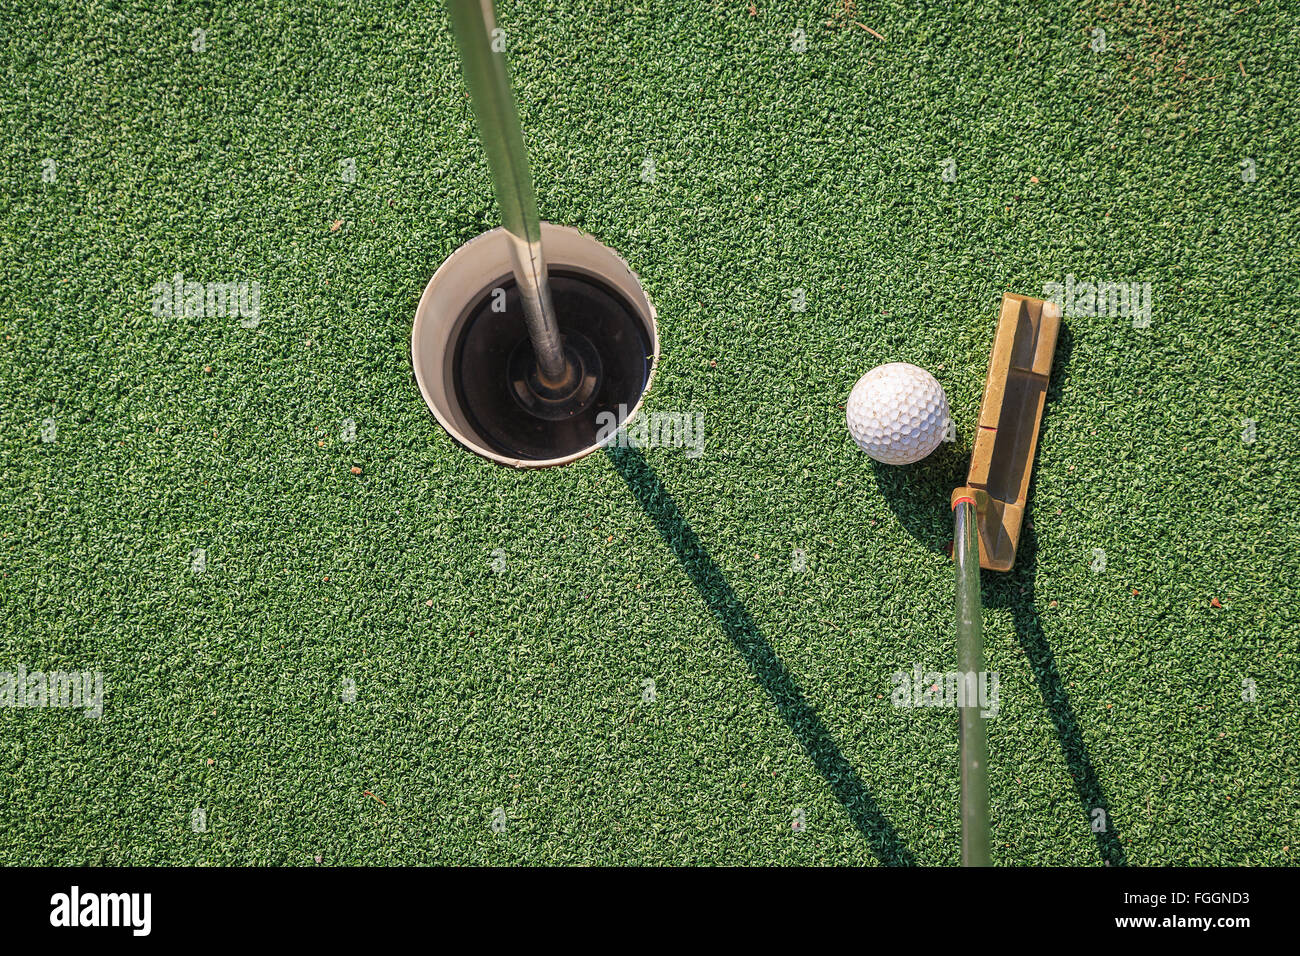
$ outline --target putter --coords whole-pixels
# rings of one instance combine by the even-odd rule
[[[961,826],[962,862],[964,866],[990,866],[990,834],[986,728],[975,690],[983,665],[980,568],[1005,572],[1012,568],[1024,515],[1037,441],[1061,318],[1061,308],[1053,302],[1006,293],[1002,301],[966,484],[953,492],[958,667],[964,692],[960,702]]]

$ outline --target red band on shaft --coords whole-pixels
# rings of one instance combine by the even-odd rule
[[[969,502],[973,507],[977,507],[977,504],[974,498],[969,496],[962,496],[955,500],[952,505],[952,509],[955,510],[957,506],[963,502]]]

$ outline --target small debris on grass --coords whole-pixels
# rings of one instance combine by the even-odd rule
[[[432,607],[434,603],[432,599],[428,599],[425,603],[426,607]]]
[[[1037,184],[1040,182],[1037,176],[1032,176],[1029,180],[1031,184]]]
[[[1055,600],[1049,601],[1049,607],[1054,609],[1059,606],[1059,602]]]
[[[1131,592],[1132,596],[1139,596],[1140,594],[1139,590],[1135,589],[1132,589]]]
[[[335,220],[330,227],[330,232],[337,232],[341,228],[343,224],[343,220]]]
[[[758,13],[756,6],[757,5],[751,4],[748,9],[749,14],[750,18],[755,17],[759,14]]]
[[[369,796],[387,808],[387,804],[381,799],[368,790],[363,790],[363,794]]]
[[[1214,608],[1221,608],[1222,604],[1217,597],[1212,597],[1210,601],[1210,606]]]
[[[208,758],[207,761],[207,766],[211,766],[215,764],[215,759],[213,758]]]
[[[212,366],[206,364],[203,368],[203,372],[206,374],[210,374],[212,371]]]
[[[354,475],[361,475],[363,470],[360,466],[355,466],[355,465],[351,467],[351,473]]]
[[[322,855],[318,854],[314,856],[314,862],[320,865],[323,861]]]

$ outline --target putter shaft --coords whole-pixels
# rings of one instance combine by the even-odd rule
[[[528,331],[538,363],[540,379],[547,385],[561,385],[570,375],[549,289],[535,194],[504,51],[504,36],[497,28],[491,0],[448,0],[447,4],[460,53],[463,74],[469,88],[481,138],[488,160],[504,226],[512,238],[513,269],[521,297]]]
[[[970,497],[960,497],[954,505],[954,555],[956,562],[956,605],[959,678],[966,692],[960,708],[961,824],[961,850],[963,866],[990,866],[989,796],[987,770],[987,746],[985,721],[975,692],[983,663],[979,544],[975,503]]]

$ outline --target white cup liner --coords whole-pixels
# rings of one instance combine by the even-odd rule
[[[601,447],[601,441],[559,458],[541,460],[523,459],[499,453],[479,440],[460,403],[453,381],[453,347],[469,314],[469,308],[485,291],[511,275],[511,237],[502,227],[477,236],[459,248],[439,266],[419,301],[412,333],[412,364],[421,393],[437,420],[458,443],[482,456],[502,464],[520,468],[550,467],[574,462]],[[618,291],[642,323],[654,348],[646,385],[625,422],[630,422],[637,413],[651,385],[659,359],[659,344],[655,309],[635,275],[624,260],[604,244],[577,229],[543,222],[541,232],[548,268],[590,275]]]

